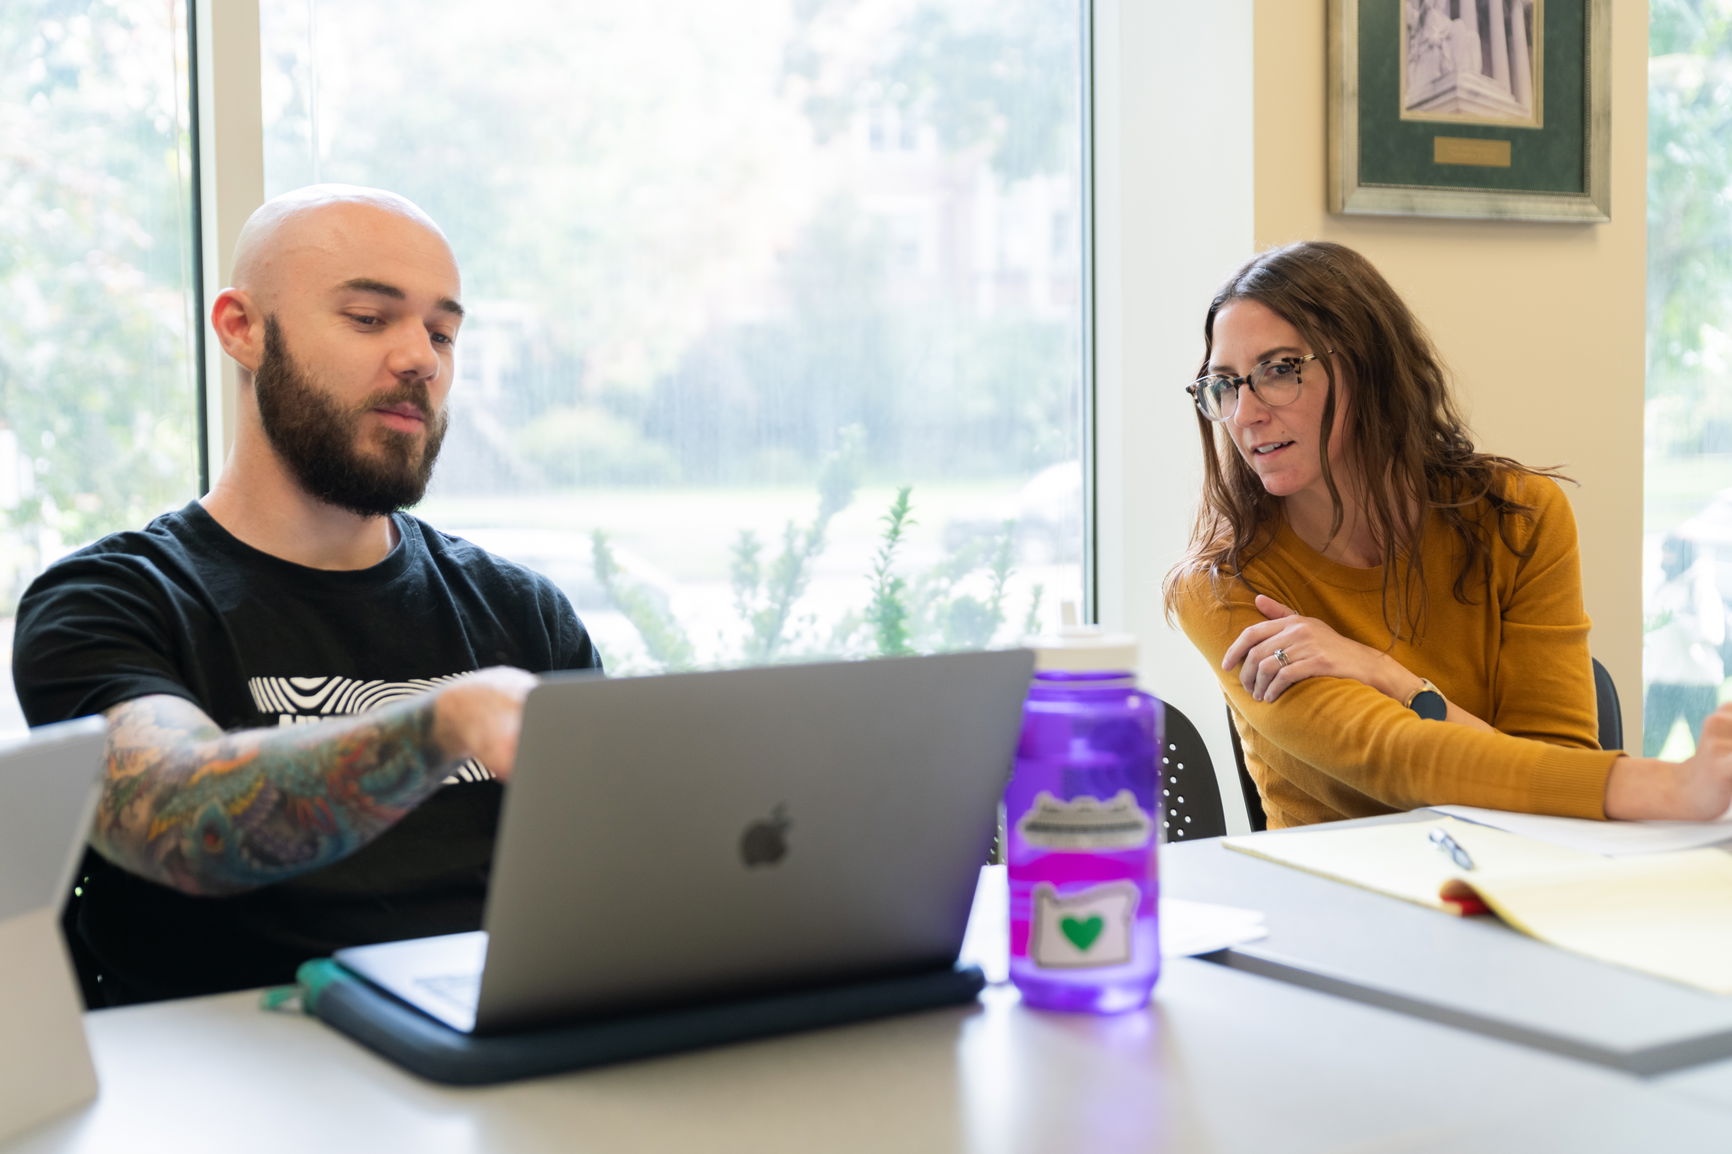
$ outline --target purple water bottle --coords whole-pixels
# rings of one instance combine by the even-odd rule
[[[1010,892],[1010,975],[1027,1005],[1044,1009],[1114,1013],[1144,1007],[1159,972],[1157,851],[1163,706],[1135,685],[1136,643],[1132,636],[1074,624],[1074,607],[1065,605],[1066,623],[1057,634],[1024,642],[1036,652],[1035,675],[1026,701],[1014,772],[1005,796],[1007,862]]]

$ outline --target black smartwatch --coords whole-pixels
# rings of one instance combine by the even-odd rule
[[[1435,685],[1427,679],[1422,679],[1421,686],[1405,703],[1406,707],[1423,719],[1443,721],[1447,716],[1447,702]]]

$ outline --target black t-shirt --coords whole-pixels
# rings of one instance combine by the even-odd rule
[[[224,730],[283,725],[360,712],[421,692],[462,673],[503,663],[536,672],[600,667],[599,657],[564,595],[547,579],[402,513],[394,517],[400,544],[377,566],[355,571],[312,570],[263,553],[237,540],[194,502],[138,531],[111,535],[55,564],[32,584],[19,605],[13,675],[26,718],[35,725],[91,714],[148,694],[170,694],[194,701]],[[300,962],[345,945],[478,929],[501,794],[501,785],[471,761],[404,819],[356,853],[331,866],[230,898],[192,897],[145,880],[88,852],[73,947],[85,977],[101,973],[100,999],[113,1004],[287,982]]]

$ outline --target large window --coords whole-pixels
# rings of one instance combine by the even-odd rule
[[[1727,673],[1732,670],[1732,395],[1732,0],[1652,0],[1649,142],[1644,664],[1646,749],[1680,757],[1691,752],[1702,714],[1728,695]]]
[[[199,456],[192,279],[192,187],[188,126],[187,16],[183,5],[155,0],[10,0],[0,11],[0,268],[0,641],[5,649],[0,731],[22,726],[10,682],[12,616],[24,587],[47,563],[111,530],[133,527],[197,495]]]
[[[1013,641],[1083,595],[1084,202],[1082,0],[654,0],[521,0],[504,8],[461,0],[262,0],[261,24],[266,195],[318,180],[376,184],[410,195],[446,227],[463,266],[466,308],[451,436],[421,516],[547,573],[566,589],[616,672],[982,646]]]

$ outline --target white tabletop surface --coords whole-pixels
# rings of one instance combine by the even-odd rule
[[[1671,1092],[1679,1093],[1698,1101],[1716,1105],[1725,1110],[1732,1111],[1732,1059],[1698,1065],[1654,1078],[1653,1083]],[[1732,1147],[1732,1138],[1722,1145]]]
[[[991,987],[980,1004],[490,1088],[448,1089],[409,1076],[311,1018],[260,1011],[252,993],[97,1012],[86,1019],[103,1088],[97,1100],[3,1147],[12,1154],[243,1151],[253,1154],[403,1150],[425,1154],[618,1151],[750,1152],[873,1151],[993,1152],[1244,1151],[1259,1154],[1323,1151],[1620,1151],[1647,1148],[1657,1133],[1674,1149],[1722,1148],[1732,1129],[1732,1105],[1666,1089],[1627,1074],[1186,958],[1168,963],[1150,1010],[1108,1019],[1024,1010],[1011,987]]]

